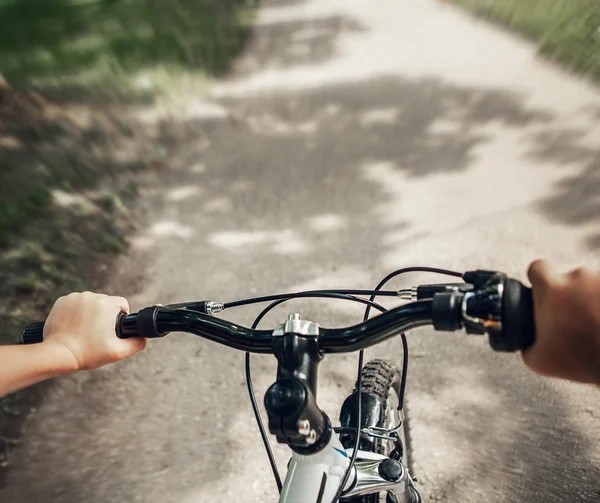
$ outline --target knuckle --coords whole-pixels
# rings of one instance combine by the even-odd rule
[[[542,259],[536,259],[531,263],[529,267],[529,271],[536,270],[540,268],[544,263],[544,260]]]
[[[544,284],[548,283],[548,276],[546,272],[545,260],[534,260],[529,267],[527,275],[534,286],[537,284]]]
[[[64,296],[60,297],[55,301],[54,306],[58,306],[61,305],[69,299],[72,294],[71,294]]]
[[[569,279],[574,280],[582,280],[586,278],[589,274],[589,272],[585,269],[580,267],[573,270],[567,275]]]
[[[110,351],[108,356],[109,356],[110,361],[115,362],[119,361],[125,357],[123,350],[119,348],[115,348]]]
[[[115,299],[120,305],[128,310],[129,308],[129,303],[126,298],[122,297],[115,297]]]

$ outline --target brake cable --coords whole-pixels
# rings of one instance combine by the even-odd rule
[[[359,355],[358,375],[356,387],[357,399],[357,420],[355,446],[347,469],[336,493],[331,503],[337,503],[341,496],[355,464],[357,457],[360,444],[362,415],[362,367],[364,354],[364,350],[360,350]],[[462,277],[462,274],[454,271],[436,268],[426,267],[408,267],[394,271],[386,276],[375,288],[375,292],[380,291],[386,283],[395,277],[408,272],[429,272],[453,276]],[[399,410],[403,405],[406,383],[406,378],[408,363],[408,347],[405,333],[400,333],[403,346],[403,366],[401,378],[401,386],[399,394]],[[366,306],[363,322],[368,319],[370,312],[370,306]],[[373,300],[376,294],[372,294],[370,300]]]
[[[334,298],[367,304],[363,320],[367,321],[372,307],[381,312],[388,311],[382,306],[374,302],[376,296],[397,296],[398,292],[382,290],[383,286],[393,278],[405,273],[414,272],[428,272],[458,277],[462,277],[461,273],[444,269],[429,267],[407,267],[395,271],[386,276],[377,286],[374,290],[317,290],[257,297],[230,302],[223,305],[223,309],[243,306],[258,303],[273,301],[257,316],[252,325],[252,330],[256,328],[269,311],[287,301],[300,298]],[[245,356],[245,369],[247,386],[252,407],[279,493],[282,489],[282,482],[264,425],[259,411],[254,392],[251,373],[251,355],[247,352]],[[362,370],[364,358],[364,350],[359,350],[358,373],[356,387],[357,397],[357,423],[355,447],[347,469],[332,503],[337,503],[342,494],[356,461],[360,443],[360,436],[362,416]],[[403,345],[403,366],[399,396],[399,409],[403,406],[406,383],[406,374],[408,363],[408,349],[406,337],[403,332],[401,336]],[[354,295],[370,295],[369,300],[358,297]]]
[[[282,489],[282,484],[278,469],[262,419],[260,415],[253,388],[251,373],[251,354],[247,352],[245,355],[245,369],[247,386],[252,407],[258,427],[271,467],[279,493]],[[318,294],[315,292],[304,292],[297,297],[289,297],[276,300],[263,309],[254,321],[251,328],[256,329],[258,325],[266,315],[266,314],[279,305],[290,300],[305,297],[316,297],[331,298],[359,302],[365,304],[369,307],[373,307],[381,312],[386,312],[385,308],[375,302],[345,294],[323,291]]]

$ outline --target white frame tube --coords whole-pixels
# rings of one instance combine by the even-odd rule
[[[331,503],[341,483],[350,461],[347,453],[336,434],[332,432],[331,440],[319,453],[308,455],[302,455],[294,452],[290,461],[287,474],[279,500],[280,503]],[[351,487],[355,477],[351,475],[345,487]]]

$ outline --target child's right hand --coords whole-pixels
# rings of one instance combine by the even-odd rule
[[[535,261],[529,269],[529,277],[533,287],[536,330],[536,343],[522,354],[525,363],[533,370],[543,375],[562,378],[585,383],[594,383],[600,386],[600,273],[591,270],[579,269],[567,274],[555,274],[546,261]]]
[[[87,292],[81,293],[72,293],[57,300],[50,313],[44,327],[44,344],[51,345],[57,345],[68,350],[74,360],[74,370],[84,370],[94,369],[120,360],[130,356],[146,348],[147,339],[143,338],[119,339],[115,332],[116,318],[119,312],[123,311],[128,312],[129,306],[125,298]]]

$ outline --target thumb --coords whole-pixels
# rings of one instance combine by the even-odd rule
[[[545,286],[555,281],[555,275],[549,262],[544,259],[537,259],[529,267],[527,275],[534,289]]]

